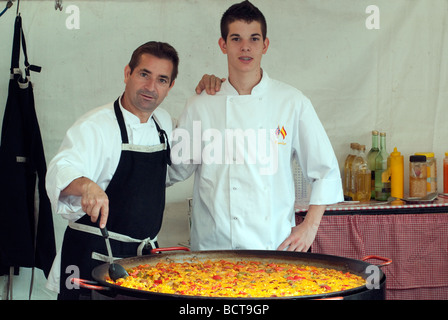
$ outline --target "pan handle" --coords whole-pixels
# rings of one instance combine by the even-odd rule
[[[77,285],[82,288],[86,289],[103,291],[110,290],[110,288],[98,285],[98,283],[94,281],[87,280],[78,278],[72,278],[71,281],[72,283]]]
[[[190,249],[186,247],[167,247],[165,248],[156,248],[151,250],[150,253],[152,254],[165,251],[173,251],[177,250],[190,251]]]
[[[376,259],[384,261],[384,263],[376,266],[381,267],[389,265],[393,262],[392,261],[391,259],[378,256],[374,255],[370,255],[362,258],[361,260],[364,261],[371,259]]]

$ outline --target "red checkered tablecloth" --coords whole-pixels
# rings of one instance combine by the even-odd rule
[[[312,252],[335,255],[349,258],[360,259],[368,255],[379,255],[393,260],[392,264],[381,268],[386,275],[386,299],[448,299],[448,213],[434,214],[420,214],[391,214],[379,215],[357,214],[346,215],[342,214],[324,215],[315,240],[311,248]],[[379,264],[379,261],[368,261],[373,264]]]

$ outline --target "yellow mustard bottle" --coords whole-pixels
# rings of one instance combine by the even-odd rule
[[[390,164],[391,186],[391,196],[397,198],[403,198],[404,194],[404,158],[399,151],[398,153],[396,146],[393,152],[389,155],[390,160]]]

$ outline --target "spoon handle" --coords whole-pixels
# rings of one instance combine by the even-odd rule
[[[102,235],[105,239],[109,237],[108,231],[106,227],[102,228],[100,228]]]

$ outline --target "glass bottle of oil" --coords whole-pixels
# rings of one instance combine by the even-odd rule
[[[375,159],[378,153],[379,153],[378,142],[378,131],[374,130],[372,132],[372,146],[367,155],[368,167],[371,172],[371,199],[375,199]]]
[[[351,169],[353,161],[355,157],[355,150],[357,143],[351,143],[350,145],[350,149],[345,161],[344,166],[344,174],[343,185],[344,195],[347,201],[348,200],[350,199],[347,197],[352,197],[354,196],[350,193],[351,179]]]
[[[445,152],[445,157],[443,163],[443,192],[448,195],[448,152]]]
[[[381,131],[380,136],[380,150],[375,159],[375,200],[385,201],[390,197],[391,193],[391,189],[390,176],[388,162],[389,155],[386,148],[386,133]]]
[[[356,194],[355,177],[353,167],[353,165],[360,152],[360,146],[358,143],[354,143],[353,146],[354,153],[349,164],[349,176],[348,195],[352,200],[356,200]]]
[[[370,201],[371,197],[371,172],[368,166],[367,157],[365,151],[366,148],[364,144],[359,147],[359,154],[355,159],[353,163],[353,173],[355,181],[355,200],[362,202],[366,202]]]

